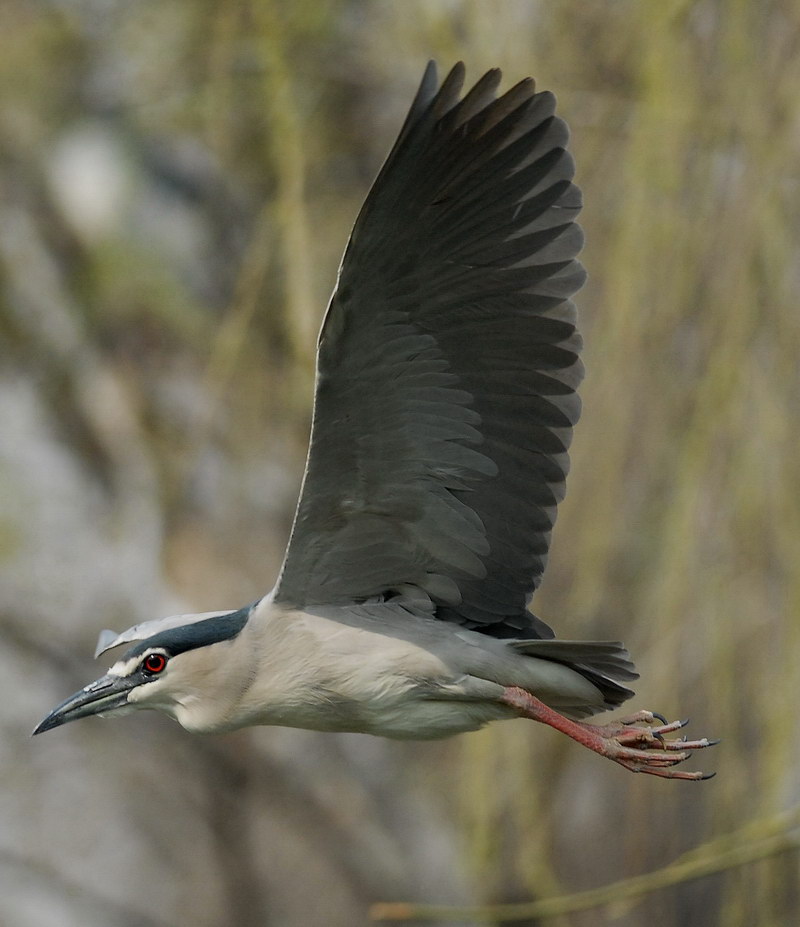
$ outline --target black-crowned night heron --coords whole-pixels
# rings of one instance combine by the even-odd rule
[[[710,741],[669,740],[664,735],[683,726],[647,712],[601,727],[577,720],[620,705],[634,693],[623,684],[637,676],[622,643],[562,641],[526,607],[543,574],[557,504],[564,495],[568,444],[579,413],[580,339],[571,297],[585,281],[577,256],[583,239],[575,219],[582,203],[566,145],[568,133],[550,92],[536,93],[529,78],[495,99],[501,72],[492,69],[460,100],[465,68],[458,63],[440,86],[430,63],[404,125],[355,224],[319,338],[316,398],[307,470],[285,559],[274,591],[249,607],[148,621],[117,636],[104,631],[97,653],[135,641],[107,673],[56,708],[36,729],[35,734],[87,715],[120,715],[135,709],[159,708],[192,732],[213,732],[253,725],[279,725],[417,739],[437,738],[479,728],[490,721],[522,716],[543,722],[633,771],[674,778],[705,778],[672,768]]]

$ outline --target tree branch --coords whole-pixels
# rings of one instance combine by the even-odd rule
[[[379,903],[372,906],[370,916],[373,921],[455,921],[470,920],[480,922],[507,923],[535,918],[545,919],[624,901],[634,901],[657,890],[692,881],[787,852],[800,849],[800,806],[787,812],[756,821],[738,831],[712,840],[683,855],[664,868],[586,891],[543,899],[529,903],[462,907],[405,903]]]

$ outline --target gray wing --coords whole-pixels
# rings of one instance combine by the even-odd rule
[[[434,601],[437,615],[500,637],[550,637],[553,632],[525,609],[544,569],[557,504],[564,496],[568,444],[581,407],[575,390],[582,376],[575,308],[568,300],[586,277],[576,258],[583,241],[574,220],[581,206],[580,192],[571,182],[575,166],[565,147],[569,133],[549,92],[536,93],[529,78],[495,100],[501,71],[491,70],[459,101],[465,68],[458,63],[437,90],[436,66],[430,64],[399,136],[357,219],[320,335],[313,426],[305,479],[274,600],[300,607],[351,602],[419,587]]]

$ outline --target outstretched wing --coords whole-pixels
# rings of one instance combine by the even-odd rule
[[[549,92],[537,93],[530,78],[495,99],[501,71],[492,69],[459,101],[465,68],[457,64],[438,89],[434,63],[430,63],[400,134],[357,219],[319,338],[313,429],[304,483],[275,599],[298,607],[351,602],[418,586],[435,602],[437,616],[498,636],[553,636],[525,607],[543,572],[557,505],[564,494],[568,444],[580,409],[576,389],[582,375],[575,309],[568,299],[585,281],[577,256],[583,236],[574,220],[581,206],[580,192],[571,182],[575,165],[565,149],[568,131]]]

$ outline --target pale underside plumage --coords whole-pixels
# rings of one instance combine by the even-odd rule
[[[580,410],[576,389],[582,375],[572,295],[585,279],[576,257],[583,238],[574,220],[581,206],[563,121],[554,115],[554,95],[534,92],[534,81],[526,79],[495,100],[500,71],[490,71],[459,101],[465,70],[457,64],[438,90],[435,68],[429,65],[407,120],[355,224],[319,340],[317,390],[307,471],[274,601],[298,607],[356,602],[413,588],[423,590],[436,606],[435,615],[497,637],[552,637],[552,631],[526,609],[543,572],[557,505],[564,494],[568,444]]]

